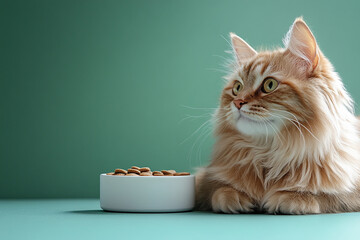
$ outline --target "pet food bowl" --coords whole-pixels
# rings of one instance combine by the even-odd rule
[[[190,211],[194,208],[195,202],[195,175],[181,176],[121,176],[101,174],[100,177],[100,204],[102,209],[106,211],[127,212],[175,212]]]

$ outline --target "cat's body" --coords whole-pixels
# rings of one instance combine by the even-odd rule
[[[211,164],[197,173],[197,207],[202,209],[228,213],[247,212],[258,210],[274,213],[304,214],[311,213],[360,211],[360,122],[354,115],[352,100],[345,89],[339,77],[334,71],[332,65],[319,49],[311,32],[301,18],[297,19],[290,30],[286,40],[286,48],[274,51],[257,53],[239,37],[231,34],[234,51],[237,58],[237,64],[222,93],[220,105],[215,115],[215,133],[216,139]]]

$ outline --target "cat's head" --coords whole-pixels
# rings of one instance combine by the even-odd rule
[[[217,113],[218,126],[222,129],[233,129],[246,136],[274,136],[283,129],[298,131],[302,129],[304,134],[308,133],[312,134],[326,125],[324,118],[330,119],[337,110],[337,104],[346,105],[345,110],[351,108],[351,101],[343,87],[341,80],[333,70],[332,66],[321,52],[313,34],[302,18],[297,18],[291,27],[284,40],[285,48],[272,51],[256,51],[242,39],[233,33],[230,34],[236,64],[232,72],[227,78],[227,83],[223,90],[221,97],[221,103]]]

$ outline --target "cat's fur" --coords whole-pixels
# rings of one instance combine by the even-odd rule
[[[215,135],[216,139],[211,163],[197,173],[197,205],[199,209],[228,213],[251,212],[257,209],[271,213],[304,214],[356,211],[360,211],[360,122],[354,114],[353,103],[340,78],[329,61],[320,50],[312,33],[302,18],[297,18],[284,39],[285,49],[257,52],[238,36],[231,34],[231,38],[236,61],[233,73],[229,77],[221,96],[220,105],[215,114]],[[280,83],[275,91],[266,94],[258,90],[266,77],[272,77]],[[244,86],[236,97],[231,91],[235,80],[242,82]],[[247,103],[238,110],[233,101],[239,99]]]

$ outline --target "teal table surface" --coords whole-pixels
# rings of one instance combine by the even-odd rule
[[[103,212],[100,208],[98,199],[47,199],[37,200],[0,200],[0,239],[8,240],[15,239],[33,239],[37,240],[46,239],[140,239],[328,239],[360,239],[360,213],[327,214],[300,216],[255,214],[246,214],[230,215],[205,212],[161,213],[121,213]]]

